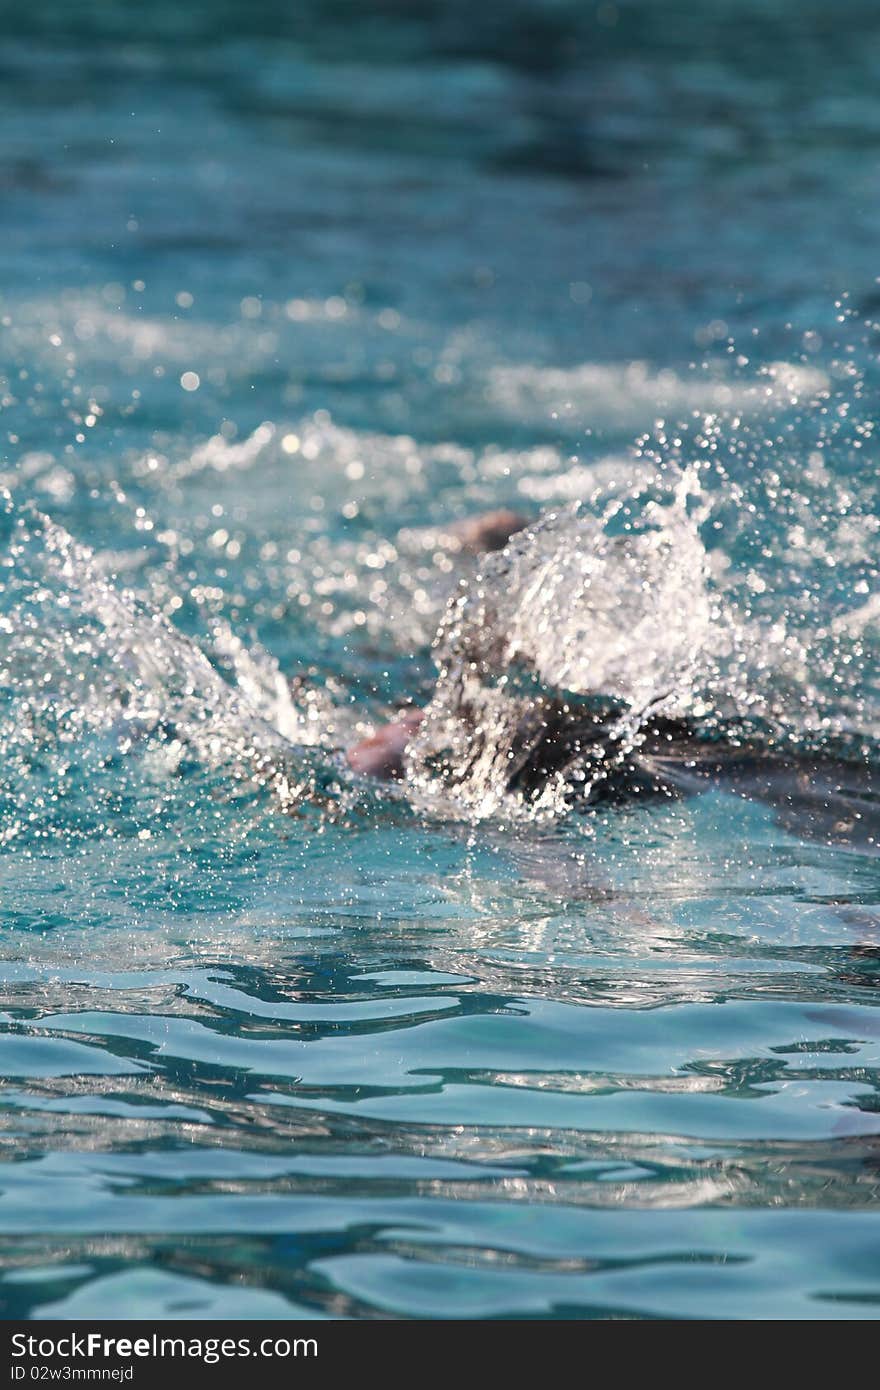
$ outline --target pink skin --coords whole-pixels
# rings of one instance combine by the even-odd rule
[[[354,745],[347,752],[348,761],[354,772],[386,780],[400,778],[403,774],[406,748],[417,730],[423,717],[423,711],[413,708],[404,712],[400,718],[378,728],[373,734]]]
[[[462,550],[474,553],[485,553],[503,549],[514,534],[526,528],[529,524],[528,518],[509,509],[504,508],[468,518],[449,527],[450,534],[456,538]]]

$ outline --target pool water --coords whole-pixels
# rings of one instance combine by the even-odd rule
[[[187,5],[41,1],[6,17],[0,48],[0,488],[0,844],[2,851],[0,1302],[5,1317],[873,1318],[880,1300],[880,883],[875,769],[880,725],[877,467],[878,13],[863,3],[676,3],[371,4],[188,0]],[[506,794],[492,766],[445,786],[415,765],[403,786],[372,785],[349,770],[341,750],[406,701],[431,699],[433,633],[463,577],[466,619],[487,590],[550,682],[669,703],[714,734],[733,721],[800,761],[799,794],[774,805],[723,783],[574,810],[565,796],[527,807]],[[443,526],[502,504],[545,520],[513,583],[503,564],[484,590]],[[809,797],[811,759],[833,759],[860,810]],[[584,609],[579,557],[599,553],[602,606]],[[635,534],[652,568],[614,560]]]

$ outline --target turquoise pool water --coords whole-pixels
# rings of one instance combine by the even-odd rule
[[[880,154],[876,9],[846,3],[576,4],[343,4],[190,0],[185,6],[42,2],[5,18],[0,46],[0,486],[0,704],[2,891],[0,1302],[5,1317],[874,1317],[880,1295],[880,933],[875,800],[862,799],[859,820],[799,796],[780,809],[724,786],[576,812],[513,805],[486,771],[450,797],[415,770],[404,788],[374,787],[350,773],[340,750],[408,697],[424,703],[435,679],[429,646],[452,586],[474,570],[441,540],[448,522],[503,504],[537,515],[581,503],[577,521],[662,537],[650,581],[605,567],[605,609],[584,615],[549,527],[553,614],[521,604],[511,620],[545,663],[584,655],[618,694],[639,678],[707,725],[734,719],[794,754],[846,757],[848,782],[877,763],[878,687],[876,368]]]

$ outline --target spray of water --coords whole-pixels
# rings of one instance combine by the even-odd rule
[[[728,514],[743,495],[714,469],[696,464],[680,467],[666,455],[663,469],[597,508],[595,499],[550,513],[486,562],[452,599],[434,645],[438,680],[420,729],[408,752],[408,782],[420,803],[479,818],[503,812],[544,819],[606,794],[627,769],[657,719],[683,721],[704,739],[748,740],[786,751],[833,747],[864,759],[876,743],[878,701],[867,674],[876,645],[876,605],[859,601],[865,582],[840,587],[839,612],[822,622],[795,586],[816,570],[794,554],[790,591],[773,594],[755,557],[748,568],[735,567],[727,550],[712,546],[712,537],[724,527],[737,534]],[[853,512],[848,519],[853,536],[870,534],[870,519]],[[849,563],[864,561],[850,536]],[[803,533],[788,523],[789,542]]]
[[[659,714],[682,716],[692,709],[700,671],[708,661],[715,610],[707,579],[706,553],[699,532],[701,515],[695,474],[682,473],[665,502],[647,498],[635,522],[626,518],[623,498],[614,499],[599,516],[579,505],[554,513],[514,538],[502,553],[487,558],[480,574],[462,587],[449,606],[434,645],[439,677],[418,736],[409,750],[409,781],[424,802],[451,798],[476,817],[497,813],[515,787],[530,816],[558,815],[575,792],[587,800],[633,752],[645,721]],[[549,776],[533,777],[539,763]]]
[[[92,551],[76,542],[66,530],[38,512],[14,512],[7,499],[5,519],[11,533],[4,564],[2,629],[5,638],[0,677],[3,704],[0,741],[5,756],[3,838],[47,834],[50,826],[62,823],[67,836],[76,825],[93,830],[100,819],[101,783],[115,786],[116,810],[137,799],[137,790],[195,768],[229,785],[265,788],[275,805],[289,814],[314,803],[332,814],[340,812],[344,798],[334,772],[329,700],[322,692],[289,683],[259,644],[248,647],[224,625],[216,623],[211,656],[159,611],[108,576]]]

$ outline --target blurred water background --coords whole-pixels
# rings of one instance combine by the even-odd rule
[[[349,772],[340,750],[409,696],[423,702],[434,680],[429,644],[462,563],[441,528],[488,507],[565,511],[538,542],[553,601],[512,615],[552,670],[622,627],[639,635],[605,674],[666,695],[672,650],[678,705],[693,717],[737,719],[796,755],[845,758],[855,780],[878,760],[877,341],[880,300],[880,12],[865,0],[511,1],[476,6],[456,0],[37,1],[0,7],[0,644],[0,845],[2,849],[0,1300],[6,1317],[874,1317],[880,1294],[877,800],[865,793],[855,818],[746,800],[722,788],[579,813],[509,805],[489,771],[451,806],[424,777],[401,789],[373,787]],[[658,538],[647,610],[642,572],[607,570],[604,613],[579,609],[566,565],[590,529],[620,522]]]

